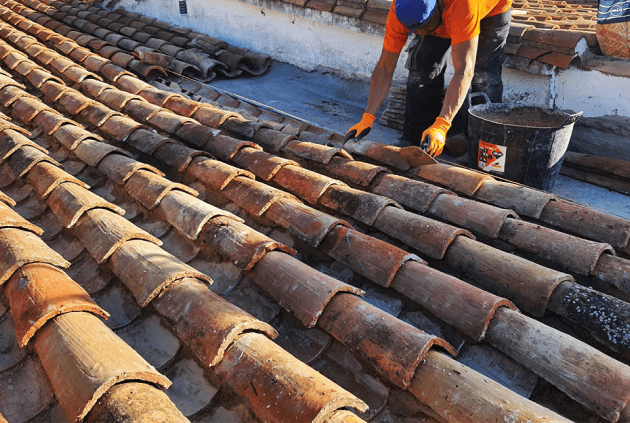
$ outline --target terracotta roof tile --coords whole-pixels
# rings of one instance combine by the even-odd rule
[[[89,188],[89,186],[83,182],[73,177],[65,172],[61,169],[47,162],[40,162],[31,169],[27,176],[27,180],[33,187],[40,197],[44,200],[46,200],[52,191],[56,189],[61,184],[67,182],[80,186],[84,188]]]
[[[328,192],[329,188],[334,185],[345,186],[342,182],[333,179],[326,176],[320,175],[312,171],[298,167],[289,165],[281,168],[273,178],[273,182],[284,188],[289,190],[298,197],[312,204],[317,204],[325,193]]]
[[[237,177],[228,184],[222,192],[226,196],[238,204],[254,216],[262,216],[272,204],[282,198],[286,198],[298,201],[294,196],[283,191],[273,188],[249,178]]]
[[[192,279],[182,279],[152,303],[165,319],[170,322],[178,336],[183,339],[189,345],[198,345],[194,350],[195,354],[204,365],[212,367],[221,361],[226,350],[233,341],[245,332],[260,332],[272,338],[277,337],[277,332],[270,326],[258,320],[222,299],[210,291],[201,283]],[[203,337],[198,336],[199,331],[212,326],[213,332],[206,331]]]
[[[245,168],[250,170],[258,177],[266,181],[271,180],[282,167],[287,165],[300,166],[297,162],[272,155],[263,151],[247,147],[240,149],[233,158],[234,162]]]
[[[98,319],[88,313],[69,313],[57,317],[39,331],[35,339],[35,348],[47,373],[57,375],[52,382],[55,393],[63,409],[71,420],[83,418],[94,404],[111,386],[124,380],[141,380],[157,384],[166,389],[171,382],[159,373],[101,323]],[[93,365],[95,361],[100,362],[98,366]]]
[[[236,176],[243,176],[254,179],[254,175],[248,171],[235,168],[218,161],[202,157],[195,157],[187,169],[187,173],[197,178],[205,183],[209,187],[216,190],[223,190]]]
[[[35,262],[49,263],[62,268],[67,268],[70,264],[58,254],[50,249],[40,238],[30,232],[14,228],[2,228],[0,231],[0,244],[2,247],[0,250],[0,285],[8,280],[19,267],[25,264]]]
[[[150,165],[137,161],[125,156],[116,154],[112,154],[105,157],[99,164],[99,169],[105,173],[111,180],[118,184],[123,184],[139,170],[143,170],[155,173],[157,175],[164,176],[162,172]]]
[[[117,206],[106,201],[79,185],[71,183],[66,183],[60,185],[53,190],[48,199],[48,203],[64,227],[68,228],[72,228],[85,213],[96,208],[109,210],[120,215],[124,215],[124,210]]]
[[[316,372],[294,358],[272,364],[267,361],[279,353],[279,347],[260,335],[250,334],[239,338],[226,353],[226,357],[217,367],[217,373],[223,380],[227,380],[239,395],[244,396],[251,405],[263,413],[260,418],[272,420],[293,419],[321,422],[336,409],[346,406],[364,411],[367,406],[351,394],[329,382]],[[296,391],[303,393],[303,398],[300,402],[294,401],[282,393]],[[255,395],[256,391],[265,392],[271,397],[279,397],[277,402],[270,404],[265,398]],[[281,373],[283,369],[300,369],[299,373],[295,373],[290,380]],[[252,384],[256,389],[249,389]]]
[[[128,192],[143,205],[149,209],[153,209],[159,205],[161,201],[167,194],[173,190],[179,190],[194,196],[198,195],[196,191],[182,184],[173,183],[154,173],[143,170],[139,170],[130,177],[125,184],[125,190]]]
[[[73,281],[62,271],[51,265],[34,263],[25,265],[18,270],[7,283],[5,292],[9,299],[12,315],[16,324],[16,334],[20,347],[24,347],[35,334],[44,324],[60,314],[80,311],[89,312],[106,319],[110,315],[96,305],[86,292]]]
[[[342,213],[370,226],[374,224],[383,210],[387,208],[396,208],[400,207],[396,202],[386,197],[364,192],[340,185],[331,185],[322,196],[319,200],[320,204]]]

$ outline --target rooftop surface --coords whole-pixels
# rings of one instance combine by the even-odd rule
[[[315,78],[314,82],[295,82],[303,98],[293,104],[279,96],[253,99],[301,118],[296,119],[212,89],[204,83],[162,69],[185,69],[203,80],[211,71],[241,78],[243,88],[254,81],[242,76],[262,73],[269,65],[268,58],[230,47],[208,37],[121,10],[108,11],[84,2],[0,1],[0,206],[0,421],[35,421],[301,422],[628,421],[630,318],[630,220],[449,164],[418,166],[416,147],[396,147],[377,140],[343,143],[343,131],[360,113],[362,98],[345,104],[346,83],[326,75],[304,74],[278,63],[258,81]],[[397,133],[379,127],[372,135],[391,142]]]

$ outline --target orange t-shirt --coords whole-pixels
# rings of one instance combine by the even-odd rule
[[[500,14],[509,10],[513,0],[443,0],[442,23],[431,35],[438,37],[451,39],[451,44],[456,44],[473,39],[480,33],[480,22],[483,18]],[[405,44],[410,31],[398,19],[395,14],[395,0],[391,5],[386,24],[383,48],[391,53],[399,53]]]

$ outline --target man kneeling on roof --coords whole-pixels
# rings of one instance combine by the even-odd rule
[[[401,51],[411,33],[415,35],[409,46],[407,92],[403,139],[418,146],[425,139],[424,149],[434,157],[442,153],[447,132],[458,114],[458,121],[466,122],[467,108],[462,106],[472,81],[472,92],[485,92],[492,102],[501,102],[503,89],[501,77],[502,65],[505,59],[504,48],[509,31],[512,0],[394,0],[387,18],[382,53],[371,77],[370,88],[366,110],[360,122],[349,129],[345,137],[346,141],[352,138],[361,139],[370,132],[377,113],[389,91],[394,71]],[[447,54],[450,46],[454,73],[442,102]]]

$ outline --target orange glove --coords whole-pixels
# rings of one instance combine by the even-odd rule
[[[439,116],[433,125],[423,132],[422,137],[422,142],[421,146],[430,156],[435,157],[441,154],[445,143],[446,135],[452,124]]]
[[[375,120],[375,116],[369,113],[364,113],[360,122],[349,129],[344,138],[344,143],[350,139],[355,138],[356,141],[358,141],[368,134],[371,130],[373,124]]]

